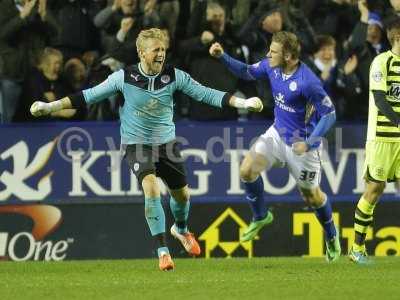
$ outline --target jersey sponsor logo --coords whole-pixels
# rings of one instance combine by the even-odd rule
[[[169,75],[162,75],[161,78],[161,82],[165,84],[169,83],[171,79]]]
[[[400,100],[400,83],[392,83],[389,91],[389,95],[393,97],[397,100]]]
[[[396,73],[400,74],[400,67],[398,66],[394,66],[392,65],[390,69],[390,71]]]
[[[324,106],[331,107],[333,106],[333,104],[329,96],[325,96],[323,100],[322,99],[322,103]]]
[[[282,93],[278,93],[275,97],[275,100],[280,103],[285,103],[284,99],[284,95]]]
[[[148,102],[143,108],[146,110],[151,111],[158,109],[159,105],[158,100],[153,98],[151,98]]]
[[[293,92],[297,90],[297,83],[294,81],[292,81],[289,85],[289,89]]]
[[[285,104],[284,95],[282,93],[278,93],[275,97],[274,95],[275,102],[277,106],[283,110],[294,113],[296,112],[293,108],[286,105]]]
[[[372,77],[375,82],[379,82],[378,83],[382,81],[383,77],[383,75],[381,71],[377,71],[373,73],[372,76]]]

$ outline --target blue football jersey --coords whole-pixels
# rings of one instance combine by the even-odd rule
[[[203,102],[216,107],[221,107],[223,97],[227,93],[203,86],[193,79],[184,71],[168,66],[159,74],[153,76],[145,75],[139,64],[131,66],[113,73],[102,83],[92,88],[83,91],[85,101],[89,104],[95,103],[119,92],[123,94],[124,99],[124,103],[120,110],[120,118],[121,124],[120,128],[121,140],[121,144],[152,144],[157,145],[167,143],[175,139],[175,125],[173,121],[173,110],[174,102],[173,95],[176,90],[181,91],[195,100]]]
[[[282,72],[281,67],[270,67],[268,59],[265,59],[257,63],[249,66],[248,73],[255,79],[269,79],[275,104],[274,113],[275,116],[274,125],[286,144],[290,145],[294,142],[307,139],[314,129],[319,120],[324,115],[335,111],[334,106],[330,98],[323,88],[320,80],[304,63],[300,63],[298,69],[288,78]]]

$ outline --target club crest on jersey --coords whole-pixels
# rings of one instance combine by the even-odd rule
[[[168,75],[162,75],[161,78],[161,82],[165,84],[168,84],[166,83],[170,82],[170,76]]]
[[[381,81],[383,77],[383,76],[382,72],[378,71],[377,71],[373,73],[372,76],[373,80],[376,82],[381,82]]]
[[[297,83],[294,81],[292,81],[289,85],[289,89],[293,92],[297,90]]]

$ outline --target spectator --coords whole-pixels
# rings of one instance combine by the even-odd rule
[[[61,52],[53,48],[45,48],[37,66],[31,69],[31,71],[25,79],[19,108],[15,120],[23,122],[26,121],[32,121],[36,120],[30,114],[29,109],[33,102],[39,99],[51,102],[72,92],[60,78],[63,62],[63,56]],[[71,119],[79,119],[80,116],[75,109],[68,109],[52,114],[50,116],[39,118],[40,121],[60,120]]]
[[[346,103],[343,96],[344,92],[344,89],[349,82],[344,74],[339,81],[339,64],[337,59],[336,50],[337,45],[335,40],[332,36],[326,35],[320,35],[316,37],[317,49],[312,58],[305,61],[313,71],[320,79],[325,90],[335,104],[336,114],[338,119],[343,119],[346,112]],[[346,72],[349,72],[349,66],[346,67]],[[353,57],[348,60],[356,59],[356,57]],[[352,61],[353,64],[357,62]]]
[[[146,23],[147,26],[158,25],[153,23],[150,19],[153,14],[153,10],[149,8],[143,16],[140,12],[139,5],[137,0],[114,0],[112,5],[105,8],[96,15],[94,19],[94,23],[96,27],[102,30],[102,45],[106,53],[110,56],[126,64],[132,64],[138,62],[138,57],[136,51],[135,41],[139,33],[145,26]]]
[[[339,46],[337,50],[340,57],[343,53],[342,48],[343,43],[347,40],[357,22],[357,8],[348,1],[346,0],[318,0],[318,2],[310,12],[309,19],[317,34],[328,35],[333,36]]]
[[[158,0],[158,13],[160,18],[160,22],[164,24],[166,24],[166,29],[167,27],[170,37],[174,40],[175,38],[175,34],[177,25],[178,17],[180,12],[180,8],[179,1],[177,0]]]
[[[360,84],[359,87],[361,91],[358,98],[346,99],[353,102],[351,110],[364,118],[367,116],[367,110],[368,106],[365,99],[368,99],[369,72],[370,64],[376,55],[387,50],[388,46],[386,38],[384,33],[383,26],[380,16],[376,13],[369,11],[365,0],[357,2],[360,13],[360,19],[353,31],[348,41],[346,49],[347,51],[347,58],[356,55],[357,59],[357,65],[355,70],[355,74],[359,79]]]
[[[51,13],[47,7],[47,0],[3,0],[0,4],[0,59],[3,63],[2,73],[0,80],[0,88],[3,100],[3,122],[10,122],[12,119],[18,106],[18,101],[21,91],[21,85],[31,67],[36,64],[38,55],[44,48],[52,43],[52,38],[57,37],[58,29],[56,22]]]
[[[215,89],[224,90],[231,93],[235,93],[238,88],[238,79],[228,70],[224,66],[219,60],[212,57],[208,54],[208,49],[211,44],[216,41],[224,45],[227,52],[237,57],[242,55],[242,51],[240,46],[231,27],[227,26],[225,18],[225,13],[222,7],[216,3],[197,2],[193,10],[193,20],[201,19],[196,14],[205,15],[207,22],[204,27],[196,28],[192,24],[191,27],[195,32],[202,32],[200,36],[196,36],[186,40],[181,43],[180,48],[186,55],[187,66],[194,79],[205,85]],[[190,101],[189,117],[194,120],[232,120],[238,117],[237,110],[232,108],[216,109],[198,102]]]
[[[263,59],[269,50],[269,48],[273,34],[282,30],[283,28],[283,18],[280,5],[273,5],[267,7],[259,8],[255,13],[251,15],[238,34],[238,38],[246,44],[249,48],[249,63],[255,63]],[[271,118],[274,104],[274,100],[272,95],[269,81],[265,80],[260,80],[250,84],[254,84],[256,89],[257,96],[262,99],[265,108],[260,114],[254,114],[254,117],[259,117],[261,116]]]
[[[86,67],[82,60],[78,58],[71,58],[65,63],[64,68],[64,72],[63,74],[67,85],[68,85],[69,89],[76,92],[81,90],[84,89],[87,83],[87,72]]]
[[[99,30],[93,25],[93,16],[98,9],[107,3],[103,0],[99,1],[85,0],[74,0],[64,1],[58,0],[57,4],[57,19],[60,26],[60,34],[56,45],[63,53],[65,59],[67,60],[72,57],[77,57],[82,55],[88,51],[98,51],[100,48],[100,37]]]

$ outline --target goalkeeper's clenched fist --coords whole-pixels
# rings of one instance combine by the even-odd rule
[[[30,110],[31,114],[36,117],[45,116],[58,111],[65,109],[72,108],[71,100],[67,97],[66,97],[56,101],[50,102],[36,101],[31,105]]]

